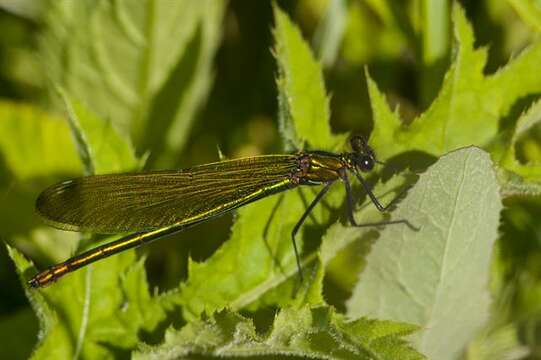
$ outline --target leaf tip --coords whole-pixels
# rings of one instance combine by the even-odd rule
[[[466,46],[470,49],[473,49],[473,43],[474,39],[473,30],[471,25],[468,20],[464,9],[458,2],[454,2],[452,11],[452,15],[454,35],[456,40],[460,46]]]

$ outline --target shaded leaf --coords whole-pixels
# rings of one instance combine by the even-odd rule
[[[537,32],[541,32],[541,6],[538,1],[534,0],[508,0],[508,3],[512,6],[522,19],[525,22]]]
[[[495,174],[488,154],[474,147],[454,151],[444,156],[424,173],[403,202],[398,205],[393,217],[407,219],[420,230],[414,231],[405,227],[387,226],[373,246],[352,297],[348,302],[348,313],[350,317],[366,316],[418,324],[424,329],[416,338],[417,348],[430,358],[453,359],[486,321],[490,303],[488,284],[492,246],[498,235],[497,230],[502,206]]]
[[[532,128],[541,122],[541,100],[538,100],[524,113],[520,117],[517,122],[510,140],[506,145],[500,160],[500,165],[506,170],[501,170],[500,175],[501,180],[505,184],[502,190],[504,196],[515,195],[534,195],[540,193],[541,185],[541,164],[537,163],[532,163],[522,164],[517,158],[516,149],[517,143],[521,137],[525,136]]]
[[[502,360],[523,359],[530,355],[530,351],[527,347],[520,343],[516,327],[512,325],[505,325],[492,330],[489,332],[484,331],[469,345],[464,357],[465,360]]]
[[[85,168],[86,175],[109,173],[117,173],[135,170],[137,163],[131,143],[119,136],[110,121],[103,121],[78,101],[70,99],[66,93],[61,91],[62,100],[63,99],[72,133],[76,143],[79,154]]]
[[[333,65],[338,55],[341,44],[344,31],[346,26],[347,14],[347,3],[343,0],[330,0],[323,18],[318,25],[318,27],[314,36],[314,46],[318,55],[318,58],[324,66],[328,67]]]
[[[102,118],[109,119],[123,135],[131,134],[136,145],[144,150],[157,145],[163,153],[178,152],[183,145],[196,109],[206,96],[212,79],[210,69],[219,38],[219,26],[222,18],[225,1],[176,1],[172,3],[147,0],[142,3],[138,1],[104,1],[97,4],[93,1],[83,0],[75,2],[62,2],[50,1],[45,13],[46,30],[40,39],[41,56],[50,78],[74,97],[82,100]],[[170,130],[167,140],[163,145],[163,134]]]
[[[0,320],[0,346],[3,350],[3,354],[9,353],[9,357],[13,359],[28,359],[31,354],[32,348],[35,342],[36,335],[38,332],[38,325],[36,320],[36,316],[30,307],[26,307],[14,311],[9,314],[4,314]],[[9,349],[9,351],[5,351],[5,349]]]
[[[323,237],[320,249],[320,255],[328,276],[332,277],[334,281],[343,284],[345,288],[351,288],[357,281],[357,271],[361,268],[354,260],[361,260],[374,240],[379,236],[378,231],[382,230],[385,226],[354,227],[348,221],[338,221],[328,227]],[[379,182],[372,188],[379,201],[385,205],[393,201],[398,201],[408,195],[403,193],[406,187],[411,185],[409,178],[401,174],[393,177],[384,183]],[[397,220],[394,214],[383,214],[377,210],[371,201],[366,199],[353,214],[359,224],[374,223],[391,220]],[[331,265],[333,261],[344,261],[343,266],[337,268]],[[407,225],[401,224],[387,226],[397,226],[401,228]],[[353,186],[360,186],[354,182]]]
[[[349,62],[357,65],[361,65],[381,59],[388,61],[391,59],[399,59],[408,49],[408,40],[407,35],[403,31],[404,25],[393,14],[393,4],[385,1],[377,0],[369,0],[362,4],[355,2],[349,2],[348,5],[346,26],[342,48],[342,52],[345,59]]]

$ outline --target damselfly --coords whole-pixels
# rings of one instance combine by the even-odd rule
[[[324,196],[335,181],[340,180],[344,183],[347,197],[349,222],[354,226],[372,226],[402,223],[410,225],[405,219],[374,223],[358,224],[353,215],[354,202],[348,172],[354,174],[378,210],[384,213],[394,201],[385,207],[379,202],[361,173],[371,171],[378,161],[373,151],[363,137],[355,136],[350,139],[351,152],[337,154],[321,151],[309,151],[286,155],[267,155],[222,161],[193,167],[188,169],[88,176],[62,182],[49,187],[38,196],[35,209],[47,223],[59,229],[74,231],[86,231],[96,233],[112,233],[135,232],[120,239],[86,251],[39,273],[28,282],[34,288],[47,285],[64,275],[91,263],[128,249],[133,248],[216,217],[259,199],[303,185],[324,185],[321,190],[309,205],[292,230],[291,237],[299,274],[302,281],[301,262],[295,239],[297,232],[315,206]]]

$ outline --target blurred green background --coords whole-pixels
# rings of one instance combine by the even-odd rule
[[[110,122],[119,132],[130,135],[138,155],[149,155],[145,168],[175,168],[216,161],[220,153],[231,158],[284,151],[276,119],[277,110],[276,67],[272,52],[272,2],[243,0],[217,1],[212,11],[197,9],[182,15],[183,22],[167,24],[155,38],[178,44],[168,50],[182,54],[178,57],[165,53],[134,61],[122,58],[122,44],[115,43],[115,34],[105,22],[94,28],[86,16],[100,16],[100,11],[115,11],[115,1],[105,6],[86,1],[87,12],[79,13],[61,2],[0,0],[0,131],[6,131],[3,116],[64,117],[53,84],[61,85],[72,95]],[[436,96],[450,62],[452,41],[450,14],[451,1],[299,0],[277,2],[299,26],[324,66],[327,90],[331,95],[331,124],[335,132],[371,133],[372,119],[364,70],[366,66],[394,108],[397,104],[402,117],[408,121],[425,110]],[[499,311],[495,323],[517,325],[521,344],[531,349],[531,358],[541,358],[541,203],[538,198],[507,200],[494,262],[493,291]],[[41,267],[66,257],[72,250],[65,235],[59,244],[39,242],[39,231],[45,231],[33,213],[33,201],[41,189],[55,181],[80,174],[76,160],[66,156],[57,173],[39,173],[39,163],[29,163],[41,135],[36,133],[36,139],[8,139],[0,132],[0,236],[2,240],[20,249]],[[484,72],[493,73],[533,41],[539,39],[540,1],[483,0],[461,2],[475,31],[477,46],[488,46],[488,64]],[[195,260],[204,260],[228,237],[233,215],[228,215],[141,250],[148,255],[147,266],[150,283],[162,290],[172,288],[185,276],[188,254]],[[37,319],[31,310],[5,247],[0,247],[0,358],[5,350],[11,359],[29,356],[38,331]],[[86,34],[107,32],[108,40],[90,45],[104,47],[100,51],[120,53],[111,67],[125,71],[130,80],[123,84],[111,73],[105,76],[114,94],[101,93],[90,64],[108,65],[84,52]],[[160,78],[160,66],[174,73],[151,104],[143,91],[153,92],[153,87],[129,76],[136,62],[142,62]],[[541,160],[541,129],[536,129],[520,142],[517,153],[523,161]],[[508,118],[502,120],[504,130],[531,103],[532,97],[517,103]],[[349,293],[348,285],[327,278],[327,286],[336,294]],[[180,93],[176,108],[161,106]],[[144,88],[134,96],[125,85]],[[191,25],[189,19],[200,16],[202,25]],[[58,25],[66,19],[72,19],[64,28]],[[66,45],[71,36],[77,40]],[[112,96],[114,105],[107,105]]]

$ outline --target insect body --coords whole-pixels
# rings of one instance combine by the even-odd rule
[[[84,266],[127,249],[133,248],[208,220],[262,198],[303,185],[323,185],[322,189],[308,207],[292,230],[292,241],[301,280],[302,276],[300,257],[295,240],[297,232],[314,207],[323,197],[335,181],[341,180],[345,186],[349,208],[349,220],[353,226],[367,226],[400,223],[409,224],[404,219],[372,224],[358,224],[353,217],[353,201],[348,173],[355,175],[378,210],[385,211],[392,203],[385,207],[375,197],[361,173],[371,171],[377,161],[373,151],[362,137],[355,136],[349,140],[353,151],[341,154],[318,151],[304,152],[288,155],[268,155],[216,162],[186,169],[89,176],[66,181],[53,185],[41,193],[36,202],[36,210],[47,223],[59,229],[74,231],[87,231],[97,233],[113,233],[134,232],[122,238],[89,250],[40,272],[28,282],[34,288],[47,285],[64,275]]]

